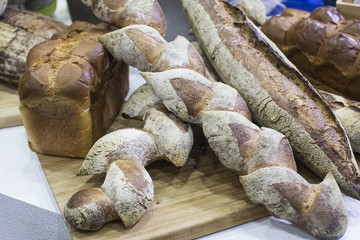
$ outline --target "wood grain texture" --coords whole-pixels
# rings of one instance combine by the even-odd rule
[[[200,130],[195,130],[195,143],[189,159],[184,168],[177,168],[168,162],[160,161],[150,164],[147,169],[154,182],[155,192],[154,200],[151,208],[137,224],[131,228],[126,229],[123,224],[119,221],[108,224],[96,232],[88,232],[76,230],[67,223],[71,236],[76,239],[192,239],[244,223],[269,215],[264,207],[253,203],[248,199],[238,179],[237,175],[224,167],[211,150]],[[99,187],[103,182],[106,175],[88,176],[75,176],[82,163],[83,159],[57,157],[38,154],[39,158],[62,214],[65,203],[72,194],[82,189],[93,187]],[[121,120],[116,123],[118,127],[111,128],[140,126],[141,124],[129,120]]]
[[[0,128],[15,126],[22,125],[22,121],[19,109],[19,100],[16,88],[8,86],[5,84],[0,84]]]

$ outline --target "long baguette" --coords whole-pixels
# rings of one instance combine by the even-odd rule
[[[360,200],[360,173],[346,133],[331,110],[309,83],[286,58],[266,37],[257,27],[252,24],[240,10],[221,0],[182,0],[185,12],[200,45],[205,50],[208,57],[224,82],[236,88],[247,103],[255,120],[262,125],[276,130],[283,133],[289,139],[297,159],[301,161],[322,178],[331,171],[344,192]]]

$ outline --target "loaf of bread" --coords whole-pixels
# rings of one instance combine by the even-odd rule
[[[217,0],[183,0],[183,5],[191,26],[201,47],[205,50],[206,54],[223,81],[237,89],[248,105],[253,117],[258,124],[274,129],[284,134],[290,142],[297,160],[302,162],[317,175],[323,178],[331,171],[342,190],[351,196],[360,199],[360,172],[348,139],[347,135],[332,111],[306,79],[269,39],[255,26],[246,17],[240,10],[223,1]]]
[[[50,39],[54,34],[58,34],[64,31],[67,27],[64,23],[37,13],[24,10],[10,8],[6,8],[4,12],[0,17],[0,28],[1,32],[0,39],[0,52],[1,56],[0,63],[0,82],[4,82],[12,86],[16,87],[22,74],[24,73],[25,69],[27,55],[32,47],[39,43]]]
[[[242,10],[254,24],[258,25],[262,25],[266,20],[266,9],[264,3],[260,0],[250,0],[252,1],[244,0],[232,0],[231,3]]]
[[[26,69],[20,80],[18,89],[20,101],[20,108],[23,121],[27,134],[30,148],[37,153],[73,157],[85,157],[89,150],[97,139],[104,135],[119,112],[123,101],[129,91],[128,74],[128,65],[121,61],[116,61],[111,57],[97,40],[99,36],[111,31],[111,26],[104,24],[94,25],[83,22],[75,22],[64,32],[51,40],[39,44],[32,48],[28,55]]]
[[[281,15],[272,17],[262,25],[261,29],[280,49],[295,65],[300,71],[316,88],[345,96],[353,100],[360,101],[360,70],[359,66],[360,54],[360,22],[357,20],[345,20],[343,16],[333,8],[329,7],[320,7],[310,13],[294,9],[285,9]]]
[[[84,230],[97,230],[110,221],[121,220],[127,228],[139,221],[153,201],[154,187],[152,180],[145,168],[149,163],[161,159],[169,161],[178,167],[184,166],[190,153],[193,142],[193,133],[190,125],[182,121],[165,109],[162,103],[153,93],[149,85],[143,85],[134,92],[124,106],[122,113],[125,116],[137,119],[141,119],[145,122],[143,129],[127,128],[117,130],[105,135],[96,142],[87,155],[79,171],[79,175],[107,173],[103,185],[99,188],[85,189],[73,194],[64,207],[64,217],[74,227]],[[95,203],[96,208],[92,207]]]

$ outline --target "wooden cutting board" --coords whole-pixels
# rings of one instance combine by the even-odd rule
[[[0,84],[0,128],[8,127],[13,126],[22,125],[22,121],[19,109],[19,100],[17,92],[17,90],[15,87],[11,87],[5,84]]]
[[[148,211],[136,225],[128,229],[119,221],[108,224],[97,232],[88,232],[76,230],[67,223],[71,236],[75,239],[191,239],[202,236],[257,219],[269,215],[264,207],[250,202],[239,182],[236,174],[231,172],[222,165],[208,146],[200,130],[195,133],[195,141],[192,153],[186,164],[183,168],[177,168],[170,163],[164,161],[160,161],[150,164],[147,168],[153,180],[155,191],[155,195],[152,207]],[[62,213],[64,206],[71,195],[82,189],[101,186],[104,180],[105,175],[95,176],[75,176],[83,161],[82,159],[47,156],[39,154],[39,158],[60,209]],[[134,127],[140,126],[138,121],[120,120],[121,127]]]

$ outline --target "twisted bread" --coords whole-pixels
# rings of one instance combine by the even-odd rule
[[[179,36],[172,42],[167,42],[154,28],[143,25],[131,25],[99,37],[99,40],[116,59],[120,59],[137,68],[141,71],[147,71],[156,72],[163,71],[174,68],[187,68],[192,69],[206,76],[206,68],[200,55],[194,47],[186,38]]]
[[[247,103],[255,121],[261,125],[277,130],[287,136],[297,159],[323,179],[330,170],[343,191],[355,198],[360,199],[360,172],[345,131],[338,121],[333,112],[309,83],[286,57],[281,52],[257,27],[252,24],[240,10],[221,0],[182,0],[184,9],[194,32],[201,47],[205,50],[206,54],[223,81],[237,89]]]
[[[314,85],[317,88],[346,96],[354,100],[360,101],[360,72],[359,68],[360,34],[360,22],[357,20],[345,20],[343,16],[333,8],[327,7],[321,7],[309,13],[300,10],[292,9],[287,9],[279,16],[275,16],[271,18],[262,25],[262,30],[284,53]]]
[[[296,224],[318,237],[331,239],[340,237],[346,229],[347,221],[347,214],[340,191],[330,172],[323,182],[317,185],[311,185],[295,172],[296,168],[291,148],[285,136],[271,129],[258,127],[249,121],[250,115],[245,103],[236,90],[222,83],[212,83],[203,76],[204,74],[188,69],[176,68],[162,72],[152,73],[146,72],[142,74],[149,84],[156,95],[162,100],[163,104],[177,116],[182,119],[202,126],[205,134],[210,144],[223,164],[239,174],[241,183],[246,185],[245,189],[253,201],[265,204],[268,209],[278,216],[291,220]],[[133,52],[126,50],[122,53],[123,48],[117,48],[105,40],[110,35],[105,35],[99,39],[112,54],[116,51],[121,56],[130,55],[129,60],[136,57],[138,48],[131,48]],[[271,178],[272,183],[268,184],[264,180],[265,176]],[[306,193],[302,199],[299,195],[304,189]],[[263,176],[262,181],[257,181],[258,174]],[[326,211],[319,212],[325,204]],[[149,50],[149,46],[145,46],[141,49]],[[331,193],[332,199],[327,198]],[[121,33],[119,29],[116,34]]]
[[[120,28],[131,25],[141,24],[150,26],[156,29],[161,35],[165,34],[166,27],[166,23],[164,15],[161,8],[159,4],[156,0],[144,0],[140,1],[136,0],[124,0],[120,1],[104,0],[81,0],[84,4],[91,8],[95,16],[105,22]]]
[[[121,219],[126,227],[134,225],[143,215],[152,202],[154,193],[154,188],[151,178],[144,167],[157,159],[164,159],[171,162],[178,167],[184,166],[192,147],[193,139],[191,127],[177,118],[167,111],[153,94],[148,85],[144,85],[136,90],[124,107],[124,114],[136,118],[143,118],[145,123],[143,130],[130,128],[117,130],[106,135],[98,140],[90,150],[78,174],[81,175],[107,173],[103,185],[99,188],[94,188],[80,191],[71,196],[64,208],[64,217],[74,227],[85,230],[97,230],[110,221]]]
[[[183,120],[196,123],[202,126],[205,135],[211,147],[221,162],[227,167],[240,175],[240,181],[250,199],[254,202],[265,205],[270,212],[274,215],[291,222],[317,237],[327,239],[336,239],[343,235],[347,227],[347,212],[343,202],[341,193],[331,173],[327,175],[324,181],[318,185],[310,184],[297,173],[291,147],[285,136],[274,130],[267,128],[259,128],[237,110],[235,103],[239,97],[238,93],[230,86],[220,83],[212,83],[200,74],[191,70],[181,69],[175,69],[156,73],[142,73],[142,75],[151,86],[154,92],[163,102],[165,106]],[[213,90],[213,94],[204,94],[198,89],[217,89],[220,84],[221,91]],[[201,107],[192,108],[198,103]],[[234,91],[238,94],[229,94]]]

